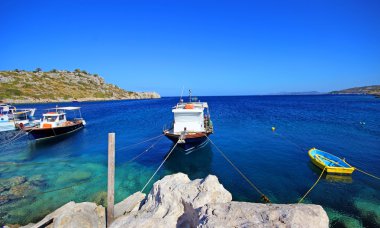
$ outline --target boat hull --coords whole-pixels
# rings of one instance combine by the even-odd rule
[[[0,122],[0,132],[12,131],[16,130],[16,128],[14,122]]]
[[[208,141],[208,137],[209,133],[196,133],[198,134],[186,135],[185,135],[183,143],[178,143],[177,146],[178,147],[186,151],[189,151],[197,149],[206,145]],[[165,136],[169,139],[174,143],[177,143],[181,136],[181,135],[164,132]]]
[[[312,163],[321,169],[325,169],[327,173],[336,174],[352,174],[355,169],[355,168],[351,166],[343,160],[333,155],[326,152],[321,151],[314,148],[311,148],[308,153]],[[318,158],[318,155],[324,156],[328,156],[328,160],[329,160],[331,164],[337,164],[338,166],[327,165],[323,160],[323,159]]]
[[[27,132],[32,136],[31,137],[36,140],[45,140],[54,138],[72,133],[76,132],[84,127],[83,122],[79,121],[81,122],[76,123],[73,125],[60,127],[50,128],[27,128],[23,130]]]

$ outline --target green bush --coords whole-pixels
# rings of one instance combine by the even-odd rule
[[[38,72],[42,72],[42,69],[40,68],[36,68],[34,72],[37,73]]]

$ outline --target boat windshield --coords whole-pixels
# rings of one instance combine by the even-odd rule
[[[46,116],[45,118],[44,116],[44,121],[47,122],[55,122],[57,118],[57,116]]]

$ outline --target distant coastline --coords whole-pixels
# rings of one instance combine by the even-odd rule
[[[346,94],[359,95],[372,95],[379,98],[380,96],[380,85],[370,85],[372,86],[355,87],[347,89],[335,91],[330,92],[330,94],[335,94],[342,95]]]
[[[20,104],[23,103],[46,103],[69,102],[76,101],[80,102],[89,101],[105,101],[120,100],[143,99],[156,99],[161,97],[157,92],[139,92],[127,91],[115,85],[107,83],[103,78],[96,74],[91,74],[83,70],[77,69],[72,72],[65,70],[53,70],[45,72],[38,68],[34,72],[21,70],[7,71],[0,71],[0,101],[6,103]]]
[[[380,96],[380,85],[373,85],[371,86],[355,87],[347,89],[339,90],[328,92],[320,92],[316,91],[304,92],[284,92],[272,94],[267,94],[270,95],[367,95],[374,96],[379,98]]]

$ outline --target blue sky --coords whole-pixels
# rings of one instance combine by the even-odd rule
[[[2,0],[0,4],[0,70],[23,69],[32,70],[40,66],[43,70],[80,68],[103,76],[106,80],[128,90],[141,91],[156,91],[165,96],[172,95],[179,95],[183,87],[192,88],[194,95],[234,95],[263,94],[296,91],[325,91],[380,83],[380,1],[323,0],[281,1],[194,1],[187,0],[175,1],[146,1],[142,0],[130,1],[85,1],[81,0],[49,1],[10,1]]]

